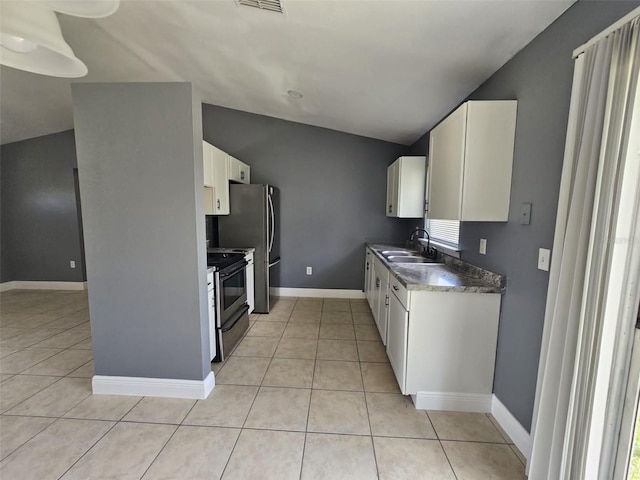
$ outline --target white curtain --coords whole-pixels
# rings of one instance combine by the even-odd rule
[[[606,320],[604,305],[609,294],[613,238],[616,233],[616,221],[629,139],[640,134],[631,128],[640,64],[638,60],[638,22],[636,18],[588,48],[576,61],[554,242],[554,258],[551,266],[532,430],[532,451],[528,467],[530,480],[595,478],[603,462],[598,458],[596,471],[586,469],[598,442],[601,452],[605,446],[602,440],[612,431],[613,413],[603,413],[602,386],[612,387],[612,377],[603,376],[603,356],[616,346],[630,351],[633,315]],[[606,421],[592,421],[596,413],[608,417]],[[618,362],[628,358],[619,354]]]

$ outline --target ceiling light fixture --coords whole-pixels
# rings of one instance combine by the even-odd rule
[[[111,14],[118,8],[119,0],[76,0],[74,1],[3,1],[0,22],[0,63],[10,67],[30,72],[49,76],[75,78],[85,76],[88,70],[85,64],[75,56],[70,46],[65,42],[54,10],[59,9],[73,15],[95,18]]]
[[[295,99],[299,99],[303,97],[303,95],[299,92],[295,90],[288,90],[287,93],[289,96]]]

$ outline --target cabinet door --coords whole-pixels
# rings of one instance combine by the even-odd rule
[[[399,170],[399,161],[397,160],[387,168],[387,186],[386,209],[386,216],[392,217],[396,217],[397,215],[398,178]]]
[[[228,156],[225,152],[213,146],[213,166],[215,193],[215,214],[220,215],[229,214],[229,192],[228,169]]]
[[[422,156],[407,156],[398,158],[399,165],[397,171],[397,201],[396,216],[403,218],[422,218],[424,214],[425,184],[426,168],[426,157]]]
[[[388,315],[389,291],[388,270],[387,275],[382,277],[381,281],[380,294],[379,299],[377,316],[378,316],[377,324],[381,339],[384,345],[387,345],[387,335]]]
[[[203,172],[204,186],[209,187],[214,187],[213,159],[213,146],[204,141],[203,142]]]
[[[381,275],[382,273],[376,264],[374,267],[375,271],[374,286],[374,290],[372,304],[371,308],[373,317],[376,324],[377,325],[379,321],[378,314],[379,305],[381,292],[381,282],[382,284]]]
[[[389,312],[387,336],[387,354],[402,394],[406,394],[407,345],[408,335],[408,324],[409,318],[408,313],[394,294],[390,291],[389,298]]]
[[[375,280],[375,266],[372,260],[369,265],[369,273],[368,271],[369,278],[368,285],[369,283],[369,288],[367,292],[367,300],[370,308],[373,312],[374,306]]]
[[[512,173],[517,101],[470,101],[468,103],[464,168],[464,182],[462,195],[461,220],[508,221]]]
[[[215,187],[211,187],[205,186],[204,189],[204,202],[205,202],[204,206],[205,214],[208,215],[216,215],[215,200]]]
[[[429,198],[429,210],[428,217],[432,219],[459,220],[461,215],[463,172],[463,164],[464,160],[467,104],[463,104],[440,124],[430,132]]]
[[[365,250],[365,259],[364,282],[364,290],[365,296],[368,300],[370,289],[370,274],[369,276],[370,265],[372,262],[372,254],[367,247]]]

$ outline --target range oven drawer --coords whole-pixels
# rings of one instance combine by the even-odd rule
[[[219,330],[219,337],[220,347],[218,350],[218,361],[225,361],[228,356],[230,355],[249,328],[249,313],[248,315],[249,306],[245,303],[237,312],[222,324]]]

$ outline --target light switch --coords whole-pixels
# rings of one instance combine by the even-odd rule
[[[532,204],[530,203],[522,203],[521,205],[520,220],[520,224],[525,225],[529,225],[531,222],[531,210]]]
[[[486,254],[486,250],[487,240],[483,238],[480,239],[479,253],[484,255]]]
[[[550,261],[550,253],[551,253],[549,249],[540,248],[539,250],[538,265],[538,269],[545,271],[549,271]]]

